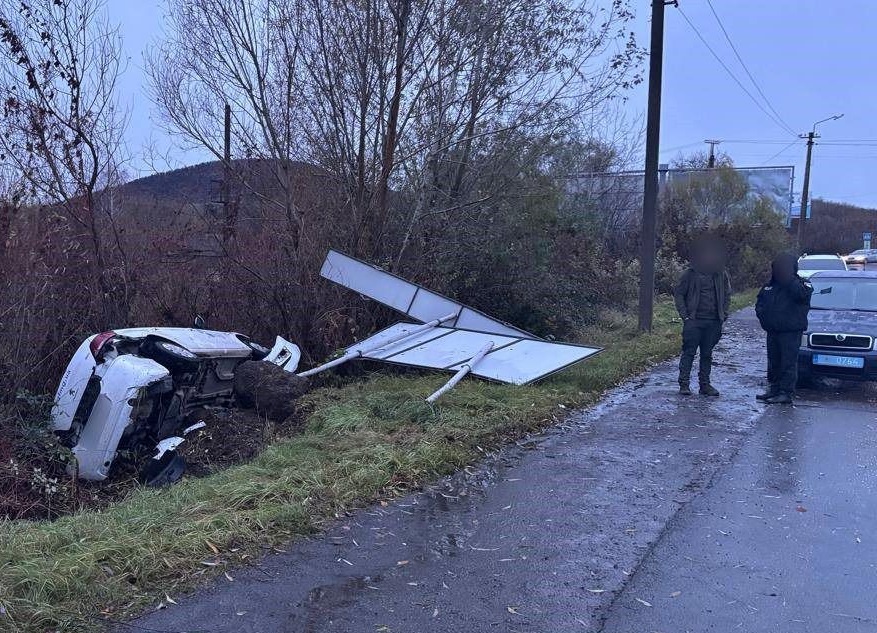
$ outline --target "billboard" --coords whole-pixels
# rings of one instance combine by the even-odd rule
[[[735,207],[741,208],[758,199],[768,201],[778,215],[788,219],[791,213],[794,176],[794,166],[756,167],[701,169],[673,169],[665,168],[659,170],[659,189],[664,192],[669,187],[684,187],[700,193],[705,207],[715,204],[723,205],[722,216],[734,215]],[[576,174],[569,177],[567,192],[583,204],[615,214],[633,214],[642,208],[644,178],[644,171],[610,172]],[[710,196],[706,193],[722,192],[724,188],[726,195]]]

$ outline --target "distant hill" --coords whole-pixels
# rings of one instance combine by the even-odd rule
[[[877,237],[877,209],[867,208],[827,200],[815,199],[812,204],[810,220],[804,224],[805,233],[803,243],[803,249],[809,252],[847,253],[863,246],[863,232],[870,232]],[[793,234],[797,231],[797,220],[791,226]],[[877,239],[872,244],[877,247]]]
[[[207,221],[224,217],[223,182],[225,170],[221,162],[212,161],[139,178],[118,187],[113,191],[114,205],[120,215],[137,221],[165,225]],[[338,180],[322,167],[302,162],[290,162],[289,181],[286,185],[286,176],[275,161],[259,159],[233,160],[230,199],[237,213],[239,223],[272,214],[283,213],[284,186],[289,186],[296,208],[307,211],[342,204],[343,198]]]
[[[222,165],[218,160],[181,168],[136,179],[121,186],[118,191],[123,195],[141,199],[148,199],[152,198],[157,200],[182,199],[200,202],[209,202],[218,197],[220,192],[219,184],[223,176]]]

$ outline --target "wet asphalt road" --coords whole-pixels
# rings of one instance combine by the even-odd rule
[[[717,351],[716,385],[724,392],[721,399],[677,397],[673,363],[666,363],[611,393],[597,409],[571,416],[565,424],[484,459],[484,463],[392,504],[363,510],[334,524],[324,536],[291,544],[285,553],[271,555],[252,568],[233,571],[234,583],[223,580],[191,596],[174,596],[180,604],[147,615],[121,630],[240,632],[530,632],[603,631],[617,633],[704,631],[877,631],[877,529],[875,391],[855,385],[837,385],[806,393],[796,408],[764,408],[752,399],[763,374],[762,337],[748,312],[733,318]]]

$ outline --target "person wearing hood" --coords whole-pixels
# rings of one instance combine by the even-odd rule
[[[794,254],[784,253],[774,259],[771,270],[772,274],[769,283],[760,290],[756,304],[756,313],[762,328],[767,332],[767,373],[768,387],[765,393],[757,395],[756,398],[770,404],[787,404],[793,401],[798,371],[798,354],[802,335],[808,325],[808,315],[813,288],[809,282],[798,276],[798,260]]]
[[[711,383],[712,355],[713,349],[722,336],[722,328],[730,308],[731,288],[729,276],[724,266],[724,249],[720,243],[703,241],[695,244],[692,251],[690,268],[683,273],[674,292],[675,305],[683,322],[682,347],[679,364],[679,392],[683,395],[691,395],[690,379],[695,353],[700,352],[699,374],[699,394],[718,397],[719,392]]]

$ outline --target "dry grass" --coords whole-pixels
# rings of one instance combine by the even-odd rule
[[[469,380],[432,408],[421,400],[446,378],[438,376],[396,377],[377,374],[366,381],[320,390],[306,397],[310,412],[303,434],[274,444],[252,461],[203,478],[187,480],[166,490],[137,490],[123,501],[102,511],[83,512],[51,522],[8,522],[0,525],[0,628],[4,631],[89,631],[148,606],[234,566],[244,564],[272,546],[319,529],[324,521],[356,506],[401,493],[478,459],[480,452],[551,423],[562,410],[557,405],[579,406],[594,402],[604,390],[677,351],[679,327],[669,301],[658,304],[654,333],[638,336],[629,318],[613,318],[611,327],[582,337],[608,346],[602,355],[538,385],[518,388]],[[751,294],[736,299],[741,306],[751,300]]]

